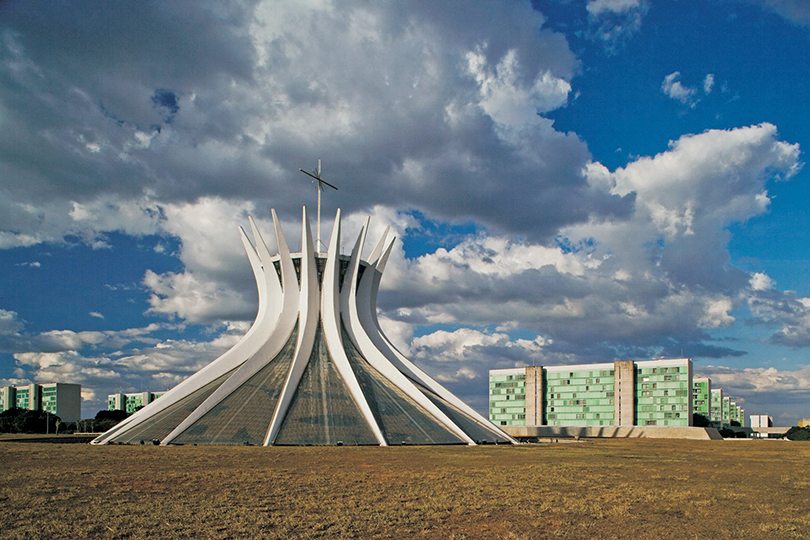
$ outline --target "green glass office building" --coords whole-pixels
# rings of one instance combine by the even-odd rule
[[[126,411],[129,415],[151,403],[155,400],[162,396],[166,392],[153,392],[145,391],[134,393],[123,393],[109,394],[107,402],[109,411],[118,410]]]
[[[700,376],[695,376],[693,379],[693,413],[703,415],[707,420],[711,420],[711,381],[708,377]]]
[[[559,426],[623,426],[636,425],[659,426],[691,426],[692,404],[692,365],[689,359],[645,361],[622,361],[610,363],[561,366],[539,366],[491,370],[489,381],[489,420],[500,426],[542,425]]]
[[[74,422],[79,420],[81,415],[81,384],[55,383],[40,384],[33,383],[26,385],[0,387],[0,412],[13,408],[18,408],[30,410],[41,410],[59,416],[63,422]]]

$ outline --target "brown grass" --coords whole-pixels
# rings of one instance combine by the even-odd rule
[[[576,444],[481,447],[349,447],[309,448],[109,446],[0,442],[0,528],[3,538],[42,537],[78,538],[214,537],[499,538],[775,538],[810,537],[810,480],[806,473],[810,457],[810,443],[771,441],[683,441],[637,440],[586,441]]]

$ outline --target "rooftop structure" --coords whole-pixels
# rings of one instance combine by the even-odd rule
[[[340,210],[335,220],[327,253],[316,253],[305,208],[300,253],[290,252],[274,210],[272,216],[279,253],[271,255],[253,220],[249,220],[254,241],[240,228],[241,237],[256,280],[260,306],[252,327],[234,347],[205,367],[92,442],[96,444],[123,443],[156,440],[163,444],[351,445],[452,444],[515,442],[403,356],[381,331],[376,312],[376,297],[381,277],[394,241],[385,232],[365,262],[360,258],[368,229],[367,218],[350,256],[340,255]]]
[[[766,428],[773,427],[773,419],[770,415],[764,414],[758,415],[750,415],[750,428]]]

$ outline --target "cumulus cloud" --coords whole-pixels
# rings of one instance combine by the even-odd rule
[[[750,287],[755,291],[766,291],[772,289],[775,285],[775,281],[766,274],[760,272],[756,272],[751,275],[750,282]]]
[[[561,134],[537,115],[565,105],[577,63],[563,36],[543,28],[544,18],[527,3],[472,5],[461,11],[441,4],[356,3],[343,4],[339,13],[325,5],[250,3],[215,11],[191,3],[182,9],[195,17],[177,18],[177,7],[155,4],[138,11],[119,6],[89,19],[54,2],[35,10],[20,2],[3,20],[4,71],[0,80],[9,112],[4,121],[10,137],[0,138],[4,178],[14,178],[0,204],[1,243],[7,247],[58,240],[68,233],[103,246],[104,232],[118,230],[131,234],[152,234],[163,222],[165,205],[193,204],[203,197],[255,201],[263,218],[270,207],[293,213],[305,189],[296,170],[320,155],[340,188],[329,204],[353,211],[377,204],[412,206],[441,219],[464,220],[474,216],[491,226],[533,235],[550,234],[558,225],[586,219],[588,212],[609,213],[628,211],[620,199],[592,191],[578,171],[590,156],[577,136]],[[560,209],[537,218],[538,203]],[[513,190],[501,191],[502,177],[509,177]],[[142,28],[150,28],[149,43],[142,43]],[[300,40],[300,28],[307,28],[311,38]],[[87,42],[105,55],[86,50]]]
[[[7,333],[17,332],[23,328],[22,322],[18,318],[17,312],[0,309],[0,333],[6,334]]]
[[[791,179],[801,166],[798,146],[780,141],[774,126],[766,124],[728,130],[713,130],[680,138],[659,155],[639,158],[614,172],[595,162],[584,171],[590,182],[622,195],[635,194],[635,211],[629,219],[596,219],[591,223],[561,229],[556,241],[547,245],[482,231],[464,238],[453,247],[409,259],[393,257],[382,283],[381,309],[392,320],[413,325],[463,326],[460,330],[437,330],[411,340],[411,352],[429,371],[444,379],[460,394],[472,393],[488,368],[534,363],[546,365],[681,355],[722,358],[744,355],[743,351],[711,343],[709,330],[731,326],[737,321],[736,308],[747,307],[764,325],[767,308],[775,313],[785,293],[771,291],[773,304],[751,304],[755,290],[769,285],[764,275],[749,274],[732,266],[726,243],[728,225],[745,221],[768,210],[767,182]],[[789,302],[793,319],[780,315],[767,323],[791,329],[781,337],[799,343],[803,312],[799,301]],[[472,386],[464,380],[472,372],[478,377]],[[521,338],[535,344],[532,348],[519,346]]]
[[[597,216],[628,216],[633,201],[589,183],[582,171],[591,156],[576,135],[559,133],[542,114],[566,105],[578,64],[564,37],[544,28],[544,17],[527,2],[472,5],[461,11],[440,3],[405,6],[393,2],[344,4],[339,13],[326,5],[237,3],[222,11],[188,3],[183,9],[158,3],[137,11],[118,5],[89,18],[55,1],[33,9],[21,1],[2,20],[0,87],[3,96],[5,136],[0,135],[0,172],[7,181],[0,199],[0,247],[27,246],[75,237],[97,248],[109,247],[107,233],[174,236],[179,242],[183,270],[144,276],[152,313],[179,316],[194,321],[249,317],[255,294],[234,225],[252,212],[266,231],[271,206],[296,229],[301,202],[314,202],[310,187],[297,171],[320,155],[328,178],[341,188],[325,198],[325,215],[340,205],[346,214],[365,213],[375,207],[419,210],[430,218],[455,222],[474,220],[497,231],[548,239],[561,227]],[[300,28],[307,28],[313,38],[300,40]],[[150,28],[148,43],[143,41],[143,28]]]
[[[746,297],[747,304],[752,316],[752,323],[774,328],[774,332],[769,339],[770,343],[796,348],[810,347],[810,298],[804,297],[798,297],[793,291],[779,291],[773,288],[773,281],[763,279],[764,274],[755,274],[751,280],[751,291]]]
[[[695,366],[695,372],[711,377],[712,387],[724,389],[724,395],[729,395],[746,409],[746,414],[769,414],[777,418],[776,425],[796,425],[796,406],[806,404],[810,398],[810,365],[800,365],[793,369],[778,369],[774,367],[740,368],[708,365],[706,366]]]
[[[708,357],[734,356],[743,352],[707,343],[710,330],[736,323],[738,307],[746,303],[758,322],[775,326],[774,337],[801,347],[807,326],[802,300],[783,296],[764,279],[733,267],[727,249],[728,227],[768,211],[768,182],[792,178],[801,166],[798,146],[781,140],[771,124],[685,135],[655,156],[643,156],[613,171],[596,162],[576,134],[559,132],[546,114],[568,105],[574,76],[582,69],[563,36],[546,28],[544,17],[527,2],[470,3],[463,11],[448,3],[347,2],[338,10],[328,3],[238,2],[214,9],[197,3],[115,4],[100,12],[86,4],[16,2],[0,20],[0,179],[0,249],[61,242],[67,237],[103,249],[113,231],[133,236],[156,235],[176,247],[177,269],[145,272],[140,284],[148,295],[148,315],[191,323],[238,322],[207,336],[164,336],[167,325],[119,332],[56,330],[30,335],[15,312],[0,310],[0,348],[14,354],[22,375],[62,375],[104,387],[139,387],[144,380],[168,387],[227,348],[255,315],[256,290],[235,226],[252,214],[273,251],[269,209],[276,207],[292,250],[299,249],[301,203],[314,207],[315,189],[297,170],[323,157],[325,177],[341,189],[324,197],[324,239],[337,206],[344,210],[344,250],[349,249],[365,215],[372,214],[373,240],[389,225],[400,238],[418,234],[425,222],[474,223],[477,232],[411,260],[398,242],[381,285],[381,321],[391,338],[463,395],[485,394],[486,368],[526,362],[560,363],[650,356],[687,347]],[[591,36],[613,51],[639,29],[649,4],[642,0],[590,0],[586,5]],[[686,105],[694,105],[698,93],[673,72],[663,81],[662,91]],[[414,338],[415,325],[447,325]],[[714,76],[706,75],[701,91],[712,92]]]
[[[44,382],[56,381],[82,384],[82,398],[90,403],[90,407],[104,407],[105,392],[118,391],[134,391],[145,388],[160,390],[176,384],[211,361],[234,344],[248,328],[246,324],[238,323],[218,328],[210,339],[178,339],[159,337],[169,331],[175,334],[182,333],[183,327],[162,323],[156,323],[140,328],[134,328],[117,331],[77,332],[62,330],[33,334],[25,333],[22,324],[0,326],[0,352],[11,352],[16,366],[14,385],[27,381]]]
[[[467,54],[467,59],[469,72],[479,84],[481,97],[480,106],[497,124],[506,128],[521,129],[524,125],[537,123],[537,115],[558,108],[565,104],[571,89],[570,83],[564,79],[552,75],[547,71],[538,75],[536,79],[525,86],[519,83],[520,67],[515,49],[510,49],[492,70],[488,68],[485,52],[481,46]]]
[[[647,0],[588,0],[586,8],[593,38],[602,42],[609,52],[614,52],[627,41],[630,37],[641,29],[642,21],[649,8]]]

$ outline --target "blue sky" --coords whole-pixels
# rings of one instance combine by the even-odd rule
[[[810,8],[803,0],[546,0],[465,5],[400,2],[264,2],[258,0],[207,6],[193,2],[76,4],[9,1],[0,10],[0,384],[58,381],[82,383],[87,417],[103,407],[108,392],[169,388],[222,353],[248,328],[256,310],[256,289],[236,231],[252,214],[269,237],[269,208],[276,208],[294,250],[302,204],[314,211],[315,190],[297,170],[323,158],[325,178],[341,188],[324,196],[324,237],[339,206],[349,239],[367,214],[372,217],[372,240],[390,225],[400,240],[385,273],[379,305],[384,329],[413,360],[478,409],[485,410],[487,371],[492,368],[686,356],[752,413],[767,413],[788,424],[810,415],[810,311],[808,183]]]

